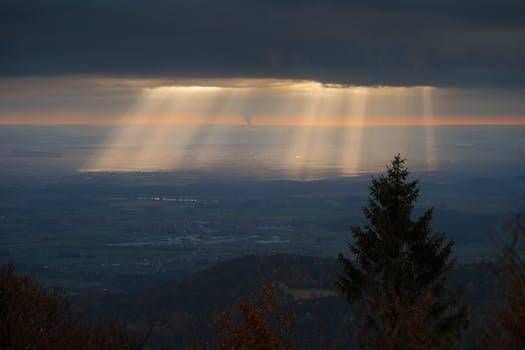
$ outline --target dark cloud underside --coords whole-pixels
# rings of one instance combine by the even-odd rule
[[[430,0],[394,1],[390,0],[344,1],[252,1],[248,0],[226,1],[191,0],[183,1],[133,0],[76,1],[72,0],[3,0],[0,5],[0,76],[15,76],[87,74],[162,77],[270,77],[310,79],[327,82],[360,85],[422,85],[480,87],[525,87],[525,0]]]

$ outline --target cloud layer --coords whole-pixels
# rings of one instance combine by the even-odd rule
[[[236,77],[251,78],[264,77],[311,80],[352,85],[421,85],[490,88],[524,88],[525,82],[525,2],[521,0],[408,0],[306,1],[282,0],[276,1],[228,0],[219,2],[208,0],[179,1],[175,0],[105,0],[83,1],[59,0],[4,0],[0,5],[0,75],[4,77],[74,75],[83,74],[105,76],[220,78]]]

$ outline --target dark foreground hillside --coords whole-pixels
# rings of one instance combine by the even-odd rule
[[[336,259],[281,254],[264,256],[248,256],[220,263],[179,280],[137,295],[112,297],[79,301],[86,314],[91,316],[119,319],[129,324],[130,328],[143,334],[153,327],[152,337],[149,342],[153,348],[177,348],[189,344],[197,338],[203,342],[214,333],[213,322],[214,316],[230,307],[239,297],[248,297],[265,282],[270,282],[276,286],[281,296],[296,315],[295,336],[301,347],[318,348],[331,344],[334,348],[342,348],[351,344],[353,337],[351,322],[352,317],[348,305],[333,290],[333,284],[339,269]],[[471,307],[473,314],[472,328],[476,327],[481,319],[491,307],[496,291],[495,285],[486,265],[462,265],[454,277],[452,283],[457,284],[464,289],[464,297]]]

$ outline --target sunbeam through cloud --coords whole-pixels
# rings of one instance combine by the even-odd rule
[[[139,98],[122,118],[111,135],[82,168],[86,171],[144,171],[194,169],[205,169],[222,164],[235,164],[240,167],[247,166],[280,167],[292,177],[309,178],[321,168],[330,169],[342,175],[352,175],[363,171],[362,160],[368,150],[363,149],[363,138],[367,128],[385,125],[405,125],[420,124],[424,126],[424,143],[428,170],[434,169],[437,158],[434,131],[433,87],[365,87],[329,85],[308,81],[233,79],[181,82],[177,85],[144,88]],[[232,143],[242,147],[231,147]]]

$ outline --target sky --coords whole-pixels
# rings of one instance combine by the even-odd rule
[[[525,2],[521,0],[367,0],[348,1],[280,0],[257,1],[97,0],[5,0],[0,3],[0,124],[76,124],[171,123],[360,125],[395,124],[525,124]]]

